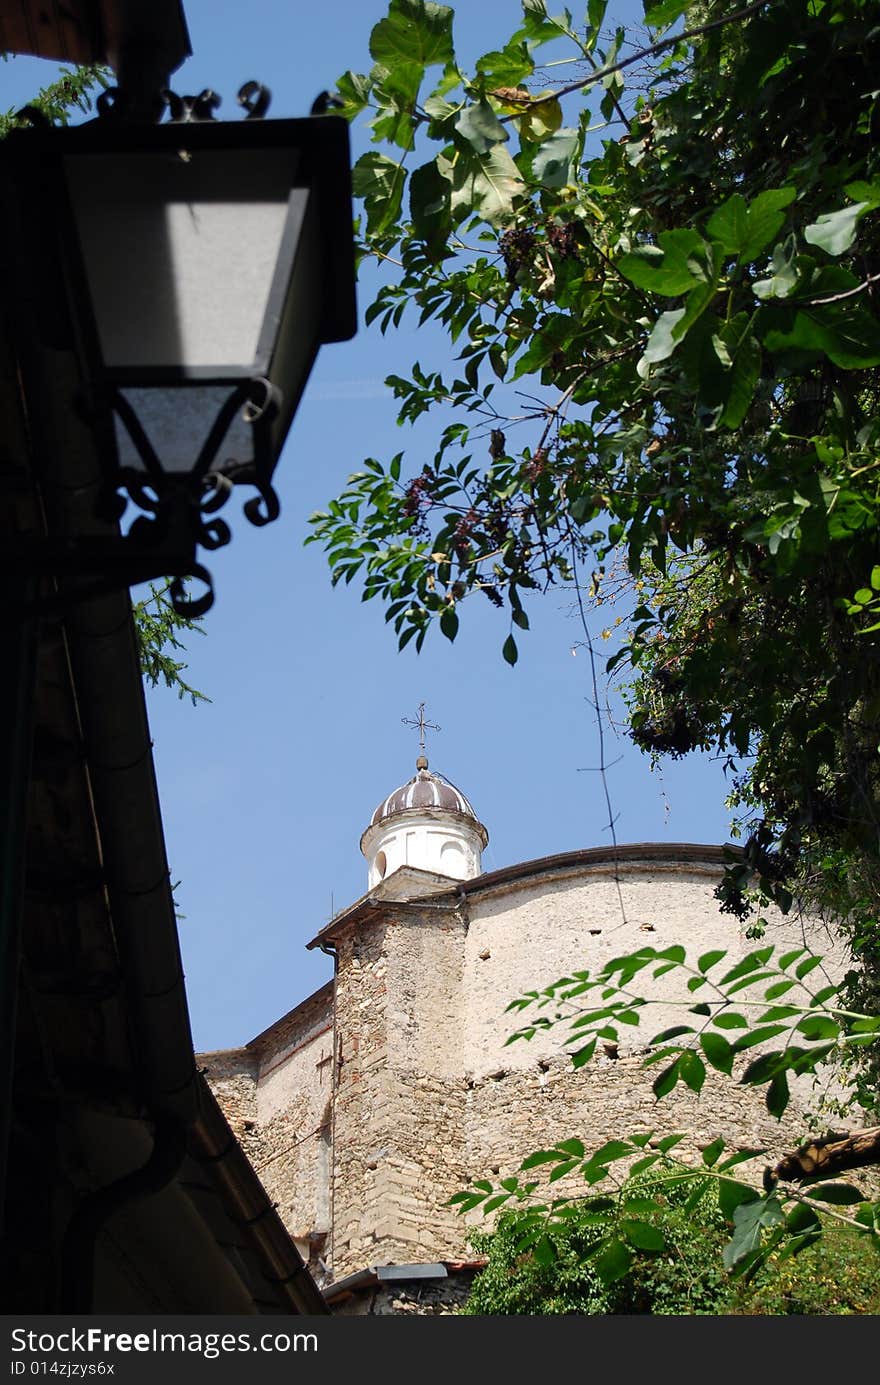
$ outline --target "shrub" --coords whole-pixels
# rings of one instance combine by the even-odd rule
[[[880,1257],[863,1238],[845,1226],[831,1226],[819,1244],[781,1262],[772,1257],[752,1279],[735,1278],[722,1268],[722,1249],[730,1234],[713,1189],[708,1191],[696,1208],[684,1209],[685,1193],[654,1182],[645,1185],[645,1193],[664,1205],[656,1218],[666,1241],[662,1251],[636,1253],[629,1271],[610,1286],[604,1286],[589,1259],[590,1248],[607,1230],[613,1212],[599,1218],[586,1201],[564,1230],[552,1234],[555,1259],[518,1249],[521,1238],[514,1215],[502,1216],[494,1232],[474,1235],[474,1248],[489,1258],[486,1267],[477,1277],[463,1312],[470,1315],[588,1315],[603,1314],[703,1315],[880,1314]]]

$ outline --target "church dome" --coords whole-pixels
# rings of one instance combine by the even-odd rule
[[[426,757],[419,757],[416,775],[391,793],[377,806],[370,821],[371,828],[386,819],[404,811],[431,808],[457,813],[477,821],[477,816],[470,802],[460,790],[441,774],[430,771]]]
[[[416,763],[416,776],[394,790],[378,804],[361,839],[361,849],[368,862],[370,889],[402,866],[409,866],[458,879],[469,879],[481,874],[481,851],[488,844],[488,834],[465,795],[443,775],[429,770],[426,756],[420,755]]]

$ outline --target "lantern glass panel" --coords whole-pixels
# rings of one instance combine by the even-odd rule
[[[122,388],[120,392],[130,405],[166,472],[186,472],[191,470],[221,408],[230,395],[229,383],[189,385],[183,388]],[[245,419],[243,406],[235,415],[210,470],[217,472],[254,462],[253,426]],[[119,466],[142,470],[145,464],[117,414],[114,420]]]
[[[296,153],[286,149],[189,151],[183,148],[174,153],[90,154],[64,160],[104,367],[111,377],[145,380],[151,371],[168,378],[244,378],[267,371],[309,192],[304,188],[291,189],[297,161]]]

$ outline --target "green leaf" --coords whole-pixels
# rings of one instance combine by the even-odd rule
[[[452,207],[461,214],[468,215],[478,212],[492,225],[500,225],[511,218],[517,198],[525,192],[525,184],[517,167],[507,150],[500,144],[494,144],[488,152],[481,156],[472,151],[460,151],[452,167]],[[443,171],[442,160],[438,164]]]
[[[797,190],[793,185],[776,189],[770,189],[760,194],[749,204],[747,237],[739,252],[739,260],[744,263],[752,259],[766,247],[777,233],[784,221],[783,210],[796,198]]]
[[[406,173],[398,162],[376,151],[369,151],[359,158],[352,171],[352,188],[354,195],[364,200],[368,219],[368,230],[370,234],[378,234],[395,224],[399,216]]]
[[[762,1148],[746,1148],[738,1150],[723,1160],[718,1166],[718,1171],[727,1171],[743,1163],[766,1154],[766,1150]]]
[[[779,1072],[773,1078],[769,1085],[766,1095],[766,1102],[767,1108],[771,1115],[780,1118],[788,1106],[790,1094],[786,1072]]]
[[[720,985],[726,985],[736,981],[752,972],[756,971],[765,964],[773,949],[759,949],[748,954],[725,973],[721,978]]]
[[[555,1182],[571,1173],[580,1163],[580,1159],[570,1159],[556,1165],[549,1175],[549,1182]]]
[[[657,1150],[660,1154],[666,1154],[686,1137],[683,1132],[672,1134],[654,1142]]]
[[[711,1066],[727,1075],[731,1075],[734,1056],[734,1051],[730,1044],[722,1035],[710,1030],[703,1033],[700,1037],[700,1044]]]
[[[554,38],[565,32],[565,19],[551,18],[547,11],[546,0],[522,0],[523,20],[523,31],[532,42],[541,43]]]
[[[815,1041],[831,1039],[836,1039],[840,1033],[840,1025],[829,1016],[821,1016],[813,1015],[805,1018],[798,1023],[796,1028],[808,1041]]]
[[[707,229],[710,235],[720,246],[725,253],[738,255],[742,246],[746,242],[748,221],[748,206],[744,198],[738,193],[732,196],[712,214],[707,224]]]
[[[718,243],[726,254],[737,256],[741,262],[747,262],[755,258],[770,242],[778,232],[784,221],[783,209],[796,197],[796,188],[767,189],[747,205],[741,194],[736,193],[714,212],[707,225],[710,236]]]
[[[585,1065],[592,1057],[595,1051],[597,1041],[597,1037],[593,1036],[584,1047],[578,1049],[571,1054],[571,1060],[573,1067],[579,1068]]]
[[[850,248],[855,239],[857,225],[862,216],[873,209],[869,202],[859,202],[834,212],[823,214],[817,220],[806,227],[803,234],[806,242],[817,246],[833,256],[841,255]]]
[[[742,1015],[736,1012],[728,1011],[723,1011],[713,1016],[713,1023],[718,1027],[723,1029],[748,1028],[748,1020]]]
[[[750,318],[743,312],[722,326],[719,336],[729,354],[730,366],[721,376],[722,384],[721,391],[724,402],[719,418],[720,426],[731,429],[739,428],[750,408],[761,371],[761,349],[751,330]]]
[[[771,257],[771,266],[772,274],[767,278],[753,282],[752,290],[761,301],[771,298],[784,298],[790,295],[798,281],[799,275],[796,257],[796,246],[793,237],[789,237],[786,241],[775,244]]]
[[[772,353],[794,350],[827,355],[832,362],[844,369],[861,369],[880,364],[880,323],[860,306],[853,306],[852,300],[822,303],[798,310],[788,331],[771,329],[764,338],[764,346]]]
[[[785,1062],[780,1052],[776,1051],[764,1054],[751,1062],[742,1075],[741,1082],[746,1085],[761,1085],[770,1080]],[[754,1040],[752,1034],[748,1034],[736,1042],[735,1047],[737,1054],[755,1042],[762,1042]]]
[[[797,1234],[821,1229],[821,1221],[814,1210],[802,1204],[797,1204],[786,1216],[786,1228],[790,1233]]]
[[[700,972],[705,974],[708,971],[726,956],[726,950],[715,950],[704,953],[699,957],[697,965]]]
[[[880,182],[868,182],[861,179],[845,185],[844,192],[854,201],[867,203],[872,209],[880,206]]]
[[[558,1258],[557,1248],[547,1235],[542,1235],[533,1243],[532,1252],[537,1262],[544,1267],[549,1267],[555,1264]]]
[[[425,66],[451,63],[454,59],[452,36],[453,9],[425,0],[390,0],[387,16],[374,26],[370,39],[370,53],[375,61],[391,69],[398,63],[412,61]]]
[[[549,1163],[557,1163],[566,1156],[560,1154],[556,1148],[550,1150],[536,1151],[526,1157],[520,1165],[520,1171],[525,1171],[538,1166]]]
[[[701,1147],[701,1153],[704,1165],[711,1168],[715,1165],[726,1146],[723,1138],[718,1137],[706,1146]]]
[[[624,1277],[629,1271],[632,1265],[633,1259],[632,1253],[621,1240],[613,1240],[606,1244],[601,1253],[594,1257],[590,1262],[604,1285],[609,1285]]]
[[[612,1140],[607,1142],[592,1153],[590,1157],[591,1162],[597,1164],[605,1164],[628,1157],[633,1151],[631,1144],[627,1141],[617,1140]]]
[[[541,143],[532,159],[531,168],[534,179],[544,187],[550,189],[557,189],[566,186],[572,179],[572,161],[578,149],[579,139],[578,131],[573,129],[558,129]]]
[[[815,1186],[807,1190],[806,1196],[817,1201],[823,1202],[833,1205],[854,1205],[865,1201],[865,1194],[860,1190],[852,1185],[841,1183],[828,1183]]]
[[[674,333],[675,329],[685,316],[685,308],[665,312],[656,320],[649,337],[642,360],[649,365],[661,362],[671,356],[678,344],[678,340]]]
[[[655,1198],[641,1195],[633,1196],[628,1195],[622,1195],[621,1210],[624,1215],[631,1217],[645,1216],[655,1212],[663,1212],[665,1204]],[[614,1207],[613,1200],[610,1206]]]
[[[706,1072],[704,1064],[694,1050],[686,1050],[682,1054],[679,1061],[679,1067],[681,1078],[692,1091],[699,1093],[704,1083]],[[722,1037],[713,1034],[713,1038],[719,1039]]]
[[[796,977],[800,980],[804,979],[808,974],[822,964],[822,958],[811,954],[798,964],[795,970]]]
[[[684,947],[676,944],[655,953],[656,959],[667,959],[672,962],[678,964],[684,963],[686,959],[686,951]]]
[[[827,1004],[828,1001],[837,996],[841,988],[839,984],[831,983],[821,988],[814,993],[811,998],[811,1004],[817,1008]]]
[[[478,154],[484,154],[490,151],[495,144],[503,142],[509,138],[507,130],[501,123],[487,99],[482,96],[476,104],[468,105],[462,110],[455,123],[456,129]]]
[[[415,233],[430,245],[445,247],[448,232],[451,195],[451,184],[441,173],[434,159],[414,171],[410,177],[409,190],[410,215]]]
[[[679,1075],[679,1059],[676,1059],[653,1080],[652,1089],[656,1099],[661,1099],[674,1089],[677,1083]]]
[[[485,1202],[482,1210],[484,1215],[487,1215],[509,1201],[510,1193],[501,1193],[490,1198]]]
[[[518,657],[518,651],[516,643],[512,635],[508,635],[502,648],[502,655],[506,662],[512,666],[516,664]]]
[[[644,17],[646,25],[652,28],[665,28],[672,24],[676,19],[690,8],[694,0],[649,0],[644,1]]]
[[[591,30],[596,31],[600,29],[604,21],[608,3],[608,0],[588,0],[587,13],[587,18],[588,24]]]
[[[619,1228],[621,1233],[631,1245],[637,1249],[652,1252],[664,1250],[666,1242],[663,1233],[658,1227],[646,1222],[629,1219],[620,1219]]]
[[[777,999],[794,987],[796,983],[792,980],[786,979],[773,984],[766,989],[764,993],[764,1000],[769,1001]]]
[[[734,1232],[730,1243],[724,1249],[722,1260],[726,1268],[731,1269],[748,1254],[760,1246],[762,1229],[778,1224],[784,1220],[781,1207],[777,1199],[770,1197],[766,1201],[761,1199],[742,1203],[733,1211]]]
[[[528,45],[514,36],[503,49],[490,51],[482,55],[475,64],[475,73],[483,78],[487,87],[516,87],[534,71],[534,62],[529,52]]]
[[[732,1220],[735,1212],[738,1207],[747,1203],[760,1201],[760,1196],[756,1189],[750,1186],[731,1179],[720,1179],[718,1183],[718,1191],[719,1207],[722,1213],[728,1220]]]
[[[702,238],[693,230],[677,230],[663,233],[658,237],[658,246],[645,246],[621,257],[617,264],[618,270],[639,287],[670,298],[689,292],[697,283],[706,281],[706,270],[697,255],[705,255],[707,248]]]
[[[689,1034],[694,1032],[693,1026],[685,1025],[676,1025],[665,1030],[653,1036],[649,1042],[650,1046],[666,1043],[670,1040],[685,1034]]]
[[[370,90],[370,80],[368,76],[348,70],[336,82],[336,91],[339,98],[344,102],[346,118],[351,119],[365,108],[369,102]]]
[[[798,947],[779,956],[777,963],[780,969],[785,970],[794,962],[803,956],[806,950],[804,947]]]
[[[454,641],[458,631],[459,625],[459,618],[454,608],[449,606],[441,613],[440,620],[440,627],[441,631],[450,641]]]
[[[559,1142],[557,1148],[564,1153],[569,1156],[577,1158],[583,1158],[585,1154],[585,1149],[583,1144],[578,1138],[571,1138]]]

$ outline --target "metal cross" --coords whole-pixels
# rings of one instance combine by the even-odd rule
[[[402,718],[402,724],[419,729],[420,749],[421,756],[425,756],[425,734],[426,730],[432,729],[439,732],[442,728],[438,725],[426,720],[424,713],[426,702],[420,702],[418,709],[418,714],[417,719]]]

